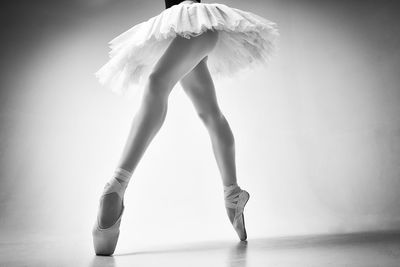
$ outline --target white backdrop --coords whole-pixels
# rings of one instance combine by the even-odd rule
[[[394,229],[400,228],[400,164],[400,108],[398,34],[398,22],[390,5],[379,6],[371,1],[361,5],[330,1],[225,1],[221,3],[256,13],[278,23],[281,34],[280,49],[268,68],[244,73],[232,80],[215,80],[220,105],[235,135],[238,183],[252,194],[244,214],[249,239],[261,237]],[[4,240],[30,237],[43,239],[63,236],[68,239],[79,237],[89,243],[101,191],[117,165],[138,101],[119,98],[99,85],[92,74],[107,60],[107,42],[119,33],[159,12],[164,6],[162,1],[156,5],[147,1],[80,1],[73,4],[81,12],[69,12],[49,6],[31,10],[31,14],[62,15],[69,24],[57,23],[43,27],[40,33],[25,32],[37,43],[18,44],[19,49],[26,48],[25,54],[5,57],[12,67],[3,86],[2,131],[0,224]],[[125,197],[126,210],[122,222],[119,249],[129,251],[135,246],[205,240],[237,240],[225,212],[221,182],[207,132],[178,84],[171,95],[167,117],[162,129],[152,142],[133,176]]]

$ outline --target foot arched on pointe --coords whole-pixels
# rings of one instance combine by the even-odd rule
[[[244,208],[248,201],[250,196],[246,190],[243,190],[236,184],[224,187],[225,206],[227,210],[228,216],[234,229],[238,235],[241,241],[245,241],[247,238],[247,233],[245,228],[244,213]]]
[[[99,210],[101,213],[101,205],[104,198],[109,196],[112,194],[117,194],[120,199],[121,203],[120,209],[121,209],[120,213],[116,220],[111,224],[104,227],[103,223],[100,222],[99,214],[97,215],[95,223],[92,230],[93,244],[96,255],[110,256],[114,253],[117,243],[120,231],[119,228],[120,228],[121,220],[124,210],[124,194],[129,181],[132,174],[124,169],[117,168],[112,179],[105,185],[102,195],[100,199],[100,205]],[[104,218],[104,214],[101,214],[103,218]]]

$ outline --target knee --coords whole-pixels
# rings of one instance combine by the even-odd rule
[[[224,116],[219,109],[214,109],[212,110],[198,112],[198,115],[199,117],[206,126],[210,127],[214,127],[219,125],[220,124],[225,122],[225,118]]]
[[[204,113],[198,113],[199,116],[208,129],[210,131],[216,134],[215,136],[217,136],[221,142],[230,147],[234,146],[235,142],[234,137],[231,131],[229,124],[226,119],[224,115],[218,110],[216,110],[216,111]]]
[[[165,75],[163,73],[157,72],[152,72],[148,77],[147,85],[145,90],[147,91],[145,92],[154,96],[168,96],[172,88],[170,79]]]

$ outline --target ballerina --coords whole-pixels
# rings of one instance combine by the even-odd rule
[[[97,255],[113,255],[120,233],[119,229],[124,209],[124,194],[135,169],[150,143],[161,127],[167,114],[168,98],[175,85],[179,82],[194,106],[201,120],[209,132],[214,154],[222,180],[225,205],[228,217],[240,240],[247,240],[243,210],[251,195],[237,184],[235,157],[235,141],[230,127],[217,102],[212,75],[231,75],[244,68],[268,63],[275,47],[275,41],[279,34],[275,23],[255,14],[216,3],[204,3],[194,0],[165,0],[166,9],[156,16],[134,26],[110,41],[110,60],[95,73],[101,84],[107,86],[114,92],[120,95],[131,93],[139,85],[143,85],[143,93],[140,106],[135,116],[119,163],[110,180],[105,186],[100,200],[99,211],[92,231],[94,248]]]

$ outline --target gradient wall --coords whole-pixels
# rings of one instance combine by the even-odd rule
[[[400,229],[400,89],[399,62],[400,30],[395,1],[236,1],[222,0],[224,4],[256,13],[278,23],[281,34],[278,52],[268,68],[244,73],[234,79],[215,80],[219,102],[235,134],[238,182],[252,194],[245,215],[249,238],[288,235]],[[93,74],[108,58],[107,42],[120,33],[158,13],[164,8],[164,1],[93,0],[55,1],[46,0],[30,1],[5,1],[1,16],[0,107],[0,234],[2,241],[30,238],[47,239],[63,237],[71,239],[78,237],[89,243],[102,189],[118,162],[138,101],[119,98],[99,85]],[[237,239],[227,217],[223,203],[222,185],[207,132],[178,84],[171,95],[167,118],[162,128],[151,144],[133,176],[126,195],[120,247],[131,247],[135,245],[203,240]]]

